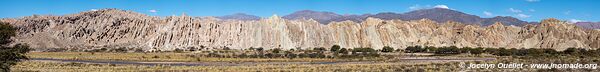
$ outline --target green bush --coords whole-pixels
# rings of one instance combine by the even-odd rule
[[[14,28],[10,25],[6,23],[0,23],[0,67],[1,71],[0,72],[10,72],[10,70],[11,66],[15,65],[19,62],[24,60],[28,60],[29,59],[25,54],[32,50],[25,44],[17,44],[12,47],[7,47],[7,44],[9,44],[13,41],[11,39],[14,35],[15,37],[15,28]]]
[[[384,48],[383,46],[382,52],[393,52],[394,50],[392,47],[386,46]]]
[[[376,57],[380,56],[375,49],[366,47],[367,48],[355,48],[352,50],[354,57]]]
[[[425,50],[424,51],[429,53],[433,53],[437,52],[438,48],[431,46],[425,46]]]
[[[350,52],[345,48],[343,48],[338,51],[336,52],[339,53],[344,54],[348,54]]]
[[[436,54],[459,54],[460,53],[460,49],[457,49],[459,48],[455,46],[452,46],[448,47],[444,47],[438,48],[437,52],[434,53]]]
[[[280,53],[281,50],[282,52],[281,48],[274,48],[273,50],[272,48],[272,53],[276,53],[276,54]]]
[[[480,47],[472,49],[471,48],[470,53],[473,54],[478,55],[483,53],[484,51],[484,49]]]
[[[173,52],[179,53],[183,53],[185,51],[183,49],[177,48],[173,50],[175,51]]]
[[[336,51],[340,50],[341,47],[338,45],[333,45],[330,49],[331,52],[338,52]]]
[[[1,22],[0,23],[0,45],[6,45],[12,42],[11,38],[16,35],[16,29],[7,23]]]
[[[460,48],[460,52],[458,53],[470,53],[471,49],[472,50],[474,49],[470,47],[462,47],[464,48]]]
[[[513,52],[504,48],[499,48],[497,52],[493,53],[493,55],[502,56],[508,56],[513,55]]]
[[[568,48],[561,53],[565,54],[574,55],[579,55],[580,54],[580,50],[576,48]]]
[[[408,53],[414,53],[423,52],[426,50],[420,47],[422,46],[409,46],[404,50]]]
[[[499,49],[493,48],[485,48],[484,51],[484,53],[493,54],[495,54],[499,52]]]
[[[128,49],[124,47],[121,47],[119,48],[111,50],[114,52],[127,52],[128,50]]]

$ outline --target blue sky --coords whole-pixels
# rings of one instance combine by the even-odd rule
[[[577,21],[592,21],[596,22],[600,21],[600,0],[0,0],[1,9],[0,14],[0,18],[16,18],[35,14],[42,15],[60,15],[76,13],[83,11],[89,11],[94,9],[115,8],[126,10],[130,10],[154,16],[164,16],[181,15],[183,12],[190,16],[219,16],[237,13],[245,13],[264,17],[268,17],[274,14],[282,16],[301,10],[309,10],[334,12],[340,14],[363,14],[367,13],[374,14],[382,12],[393,12],[402,13],[418,9],[446,6],[451,9],[464,12],[470,14],[477,15],[485,18],[497,16],[512,16],[527,21],[537,21],[548,18],[556,18],[564,20]]]

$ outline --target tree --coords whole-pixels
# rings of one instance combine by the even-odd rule
[[[547,54],[551,56],[554,56],[559,54],[559,52],[554,49],[550,49],[546,48],[547,49],[542,49],[543,53]],[[599,51],[599,53],[600,53],[600,52]]]
[[[343,48],[341,49],[336,53],[348,54],[348,50],[345,48]]]
[[[496,54],[498,51],[498,49],[494,48],[485,48],[484,51],[485,53],[492,54]]]
[[[338,45],[333,45],[330,49],[331,52],[337,52],[341,47]]]
[[[279,48],[274,48],[272,51],[272,53],[276,53],[277,54],[281,52],[279,51],[283,51]]]
[[[438,48],[431,46],[425,46],[425,51],[429,53],[433,53],[437,52]]]
[[[412,53],[422,52],[425,50],[420,47],[422,46],[408,46],[405,50],[407,51],[405,52]]]
[[[513,54],[513,52],[505,48],[499,48],[494,54],[494,55],[503,56],[508,56]]]
[[[470,47],[462,47],[464,48],[460,48],[460,53],[470,53],[471,49],[472,50],[474,49]]]
[[[438,54],[459,54],[460,53],[460,49],[457,49],[459,48],[455,46],[452,46],[448,47],[443,47],[439,48],[437,52],[434,53]]]
[[[484,48],[479,47],[474,49],[473,49],[469,52],[472,54],[478,55],[484,52],[483,49]]]
[[[566,50],[562,51],[563,54],[576,55],[577,55],[581,52],[576,48],[567,48]]]
[[[11,37],[15,36],[16,33],[15,32],[16,29],[12,27],[12,26],[6,23],[0,22],[0,45],[3,46],[8,44],[12,42]]]
[[[318,52],[319,53],[325,53],[323,52],[327,50],[323,47],[319,47],[317,48],[313,48],[313,50]]]
[[[392,47],[386,46],[384,48],[383,46],[382,52],[393,52],[394,50]]]
[[[11,37],[15,36],[15,28],[6,23],[0,23],[0,70],[1,68],[2,72],[6,72],[10,71],[10,67],[17,64],[17,62],[19,62],[23,60],[27,60],[29,59],[25,54],[30,51],[30,49],[28,45],[22,44],[16,44],[16,45],[12,47],[8,47],[8,45],[11,41],[12,43]]]

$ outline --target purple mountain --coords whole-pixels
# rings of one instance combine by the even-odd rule
[[[373,15],[368,14],[360,15],[341,15],[331,12],[322,12],[316,11],[306,10],[295,12],[289,15],[284,16],[283,18],[288,19],[309,19],[311,18],[318,21],[319,23],[326,24],[333,21],[343,21],[348,20],[358,22],[362,21],[368,17],[372,17],[377,18],[388,20],[394,19],[407,20],[417,20],[425,18],[433,20],[439,22],[454,21],[468,24],[472,24],[484,26],[492,25],[496,22],[500,22],[506,25],[510,25],[521,26],[525,24],[530,24],[529,22],[523,21],[516,18],[511,17],[507,16],[499,16],[491,18],[482,18],[478,16],[472,15],[457,11],[448,9],[438,8],[433,8],[431,9],[425,9],[417,10],[405,13],[398,13],[386,12],[380,13]]]
[[[322,12],[307,10],[301,10],[303,11],[298,11],[288,15],[282,17],[282,18],[287,19],[293,20],[300,19],[313,19],[317,21],[322,24],[326,24],[332,21],[332,20],[341,18],[344,16],[331,12]]]
[[[260,18],[260,17],[252,15],[250,15],[242,13],[236,13],[236,14],[221,16],[220,16],[216,18],[228,20],[230,19],[241,20],[259,20]]]
[[[389,12],[385,13],[380,13],[375,15],[369,16],[371,17],[390,20],[389,19],[413,20],[417,20],[425,18],[430,19],[434,21],[440,22],[453,21],[469,24],[474,24],[484,26],[488,26],[493,24],[496,22],[500,22],[506,25],[510,25],[521,26],[529,23],[512,17],[506,16],[499,16],[491,18],[482,18],[478,16],[472,15],[457,11],[448,9],[440,8],[433,8],[431,9],[425,9],[417,10],[401,14],[393,13]]]
[[[578,22],[576,23],[575,24],[575,25],[583,28],[592,29],[600,29],[600,22]]]

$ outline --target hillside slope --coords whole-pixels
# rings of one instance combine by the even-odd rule
[[[103,9],[103,10],[84,12],[76,14],[61,16],[31,16],[18,19],[3,19],[2,22],[7,22],[19,27],[18,37],[16,37],[17,42],[30,44],[34,48],[115,48],[121,47],[140,48],[147,50],[157,49],[162,50],[172,50],[176,48],[200,47],[217,48],[222,48],[226,47],[231,48],[241,49],[253,47],[276,48],[284,48],[288,49],[295,48],[329,47],[333,45],[339,45],[345,48],[364,47],[371,47],[379,49],[385,46],[390,46],[396,48],[404,48],[407,46],[420,45],[424,46],[493,47],[518,48],[552,48],[561,50],[569,47],[588,48],[600,48],[600,31],[580,28],[567,22],[554,19],[548,19],[544,20],[538,25],[526,25],[522,27],[512,26],[506,26],[500,23],[496,23],[487,27],[482,27],[478,25],[470,25],[452,21],[441,23],[427,19],[405,21],[396,19],[392,20],[384,20],[376,18],[367,18],[362,22],[358,23],[350,21],[334,22],[327,25],[320,24],[316,21],[303,19],[293,20],[287,20],[277,16],[273,16],[267,19],[253,20],[223,20],[211,17],[172,16],[164,18],[149,16],[129,11],[113,9]]]

